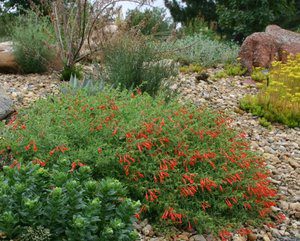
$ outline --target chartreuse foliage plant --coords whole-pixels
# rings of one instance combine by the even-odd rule
[[[268,180],[269,173],[262,159],[250,150],[249,144],[243,133],[237,133],[229,127],[227,119],[222,115],[208,111],[200,110],[193,106],[183,106],[175,100],[165,102],[162,94],[154,99],[147,94],[122,92],[113,89],[90,96],[84,92],[77,91],[77,95],[66,95],[36,102],[33,106],[10,121],[3,129],[0,145],[5,163],[9,162],[11,167],[19,165],[23,174],[23,165],[30,166],[31,161],[43,167],[33,172],[33,176],[45,175],[48,180],[48,170],[57,169],[64,171],[52,175],[55,188],[50,190],[48,185],[38,190],[34,186],[30,200],[36,200],[36,195],[48,186],[47,196],[54,192],[58,192],[66,198],[83,190],[82,198],[84,202],[87,185],[81,178],[81,173],[91,169],[95,180],[109,176],[116,178],[125,184],[132,199],[141,201],[142,206],[135,216],[139,218],[149,217],[152,222],[166,228],[174,225],[186,229],[195,229],[200,232],[213,233],[226,240],[235,229],[242,234],[250,233],[249,229],[240,229],[243,224],[255,226],[266,221],[274,203],[276,192]],[[6,186],[6,192],[11,193],[9,199],[18,200],[18,196],[13,190],[12,185]],[[5,167],[5,171],[19,176],[16,168]],[[12,207],[0,210],[7,215],[15,214]],[[79,226],[87,231],[91,226],[80,220]],[[20,186],[26,185],[30,180],[25,174]],[[2,174],[3,184],[8,178],[7,174]],[[72,185],[72,192],[68,193],[68,185]],[[10,205],[9,202],[1,202],[1,205]],[[39,199],[39,205],[45,199]],[[46,222],[41,225],[49,227]],[[41,178],[41,186],[45,180]],[[73,186],[73,178],[77,182]],[[89,183],[89,178],[83,178]],[[36,216],[34,210],[32,219]],[[80,235],[74,233],[74,238]],[[54,191],[59,187],[61,191]],[[65,212],[65,208],[58,211]],[[97,183],[91,180],[94,186]],[[128,204],[130,211],[132,206]],[[283,218],[279,214],[278,219]]]
[[[185,74],[192,73],[201,73],[204,69],[203,67],[198,64],[192,64],[188,65],[182,66],[179,68],[179,70],[181,73],[187,73]]]
[[[288,58],[287,63],[277,62],[273,62],[272,66],[268,74],[263,86],[258,94],[254,96],[247,96],[242,100],[240,104],[242,108],[258,116],[260,116],[271,122],[279,122],[292,127],[300,127],[300,55]]]
[[[62,158],[57,161],[55,165],[50,169],[37,160],[32,163],[16,162],[9,166],[5,166],[3,170],[0,174],[0,231],[5,234],[8,238],[22,238],[22,240],[36,240],[36,233],[40,232],[40,241],[44,235],[44,240],[68,240],[77,241],[88,240],[93,241],[104,240],[135,240],[136,237],[131,225],[132,218],[139,205],[138,203],[126,198],[126,191],[119,181],[111,179],[107,179],[100,181],[96,181],[91,178],[91,168],[82,164],[70,171],[69,168],[71,161]],[[42,227],[47,227],[48,233],[41,235]]]
[[[224,67],[224,69],[216,73],[213,77],[214,79],[218,79],[225,78],[232,76],[240,76],[244,75],[247,71],[247,69],[243,67],[240,63],[236,63],[238,64],[226,64]]]
[[[258,67],[254,68],[251,74],[251,78],[255,81],[262,83],[262,82],[266,82],[268,77],[268,70],[265,69],[261,67]]]

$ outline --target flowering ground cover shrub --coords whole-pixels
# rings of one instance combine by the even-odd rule
[[[78,241],[87,240],[92,241],[105,240],[135,240],[136,237],[131,225],[132,218],[138,207],[138,203],[134,202],[129,199],[125,198],[126,192],[124,188],[119,181],[111,179],[107,179],[100,181],[96,181],[91,178],[91,168],[82,165],[70,172],[69,169],[70,160],[62,159],[56,164],[60,167],[49,169],[43,166],[42,162],[35,161],[36,164],[13,163],[11,166],[6,166],[0,174],[0,231],[5,234],[8,238],[21,238],[21,240],[61,240]],[[41,227],[47,227],[49,233],[45,233]]]
[[[239,45],[232,43],[224,42],[217,40],[213,40],[201,33],[190,36],[186,36],[173,42],[164,42],[158,45],[158,48],[162,51],[169,52],[172,58],[181,62],[185,64],[191,64],[189,63],[199,64],[205,67],[211,67],[220,64],[232,63],[236,61],[239,49]]]
[[[258,116],[264,117],[267,120],[273,122],[279,122],[287,125],[291,127],[300,127],[300,54],[295,57],[290,57],[286,64],[279,62],[273,62],[272,66],[266,80],[264,81],[264,85],[256,96],[247,96],[243,99],[242,99],[240,104],[242,108]]]
[[[268,215],[271,211],[276,193],[267,179],[269,173],[264,164],[263,160],[251,151],[243,133],[237,133],[228,126],[228,121],[220,114],[198,109],[192,106],[183,106],[176,101],[165,102],[162,96],[153,99],[146,94],[111,91],[102,92],[94,96],[79,92],[77,96],[67,95],[37,102],[32,108],[22,113],[1,129],[3,138],[0,144],[2,154],[11,165],[33,162],[50,169],[58,165],[64,160],[68,160],[68,171],[73,172],[81,165],[88,165],[93,172],[93,178],[114,177],[127,184],[132,199],[142,201],[141,209],[136,214],[137,218],[147,217],[162,227],[175,225],[182,228],[195,229],[201,232],[218,234],[224,239],[228,238],[233,230],[238,229],[240,233],[247,234],[249,229],[239,229],[243,224],[255,226],[267,220]]]

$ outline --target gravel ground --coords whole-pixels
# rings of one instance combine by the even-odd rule
[[[278,207],[274,207],[274,212],[283,212],[287,217],[284,223],[274,229],[266,227],[264,229],[254,230],[256,234],[247,238],[251,241],[260,240],[269,241],[275,240],[300,241],[300,132],[300,128],[289,128],[275,123],[270,130],[259,125],[258,118],[242,111],[238,108],[240,99],[247,94],[252,94],[257,92],[256,84],[247,77],[234,77],[223,79],[217,81],[203,80],[196,74],[192,74],[186,75],[180,74],[176,80],[172,80],[170,89],[179,93],[183,102],[190,101],[201,107],[206,106],[212,109],[226,112],[233,120],[232,125],[246,133],[248,138],[251,142],[251,146],[253,150],[258,151],[264,156],[272,173],[271,181],[277,186],[279,193]],[[0,80],[1,86],[15,102],[16,108],[27,107],[33,102],[39,98],[43,98],[48,95],[59,93],[59,81],[56,73],[49,75],[0,75]],[[182,232],[177,234],[171,238],[161,237],[155,233],[152,227],[146,219],[142,222],[135,225],[140,234],[140,240],[159,241],[168,240],[211,241],[212,237]],[[245,241],[245,238],[238,236],[234,236],[233,241]],[[212,69],[207,71],[211,75],[218,70]]]

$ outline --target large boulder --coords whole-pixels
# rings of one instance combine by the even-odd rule
[[[0,120],[2,120],[14,111],[13,105],[13,101],[6,95],[4,91],[0,88]]]
[[[14,56],[13,53],[13,47],[12,42],[4,42],[0,43],[0,73],[15,73],[19,72],[19,69]]]
[[[294,55],[300,53],[300,34],[280,28],[279,26],[273,25],[268,25],[265,32],[254,33],[247,37],[243,43],[240,50],[239,57],[242,64],[244,66],[251,72],[253,67],[260,67],[269,68],[272,61],[277,60],[282,61],[286,61],[288,54],[293,54]]]

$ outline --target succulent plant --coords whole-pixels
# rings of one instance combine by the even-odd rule
[[[86,76],[83,81],[78,80],[77,77],[72,75],[69,82],[66,83],[62,86],[61,91],[61,92],[65,94],[68,93],[77,94],[75,93],[79,90],[84,90],[88,92],[88,93],[92,95],[103,91],[106,85],[105,86],[105,81],[101,78],[98,79],[100,80],[95,80],[90,76]]]

